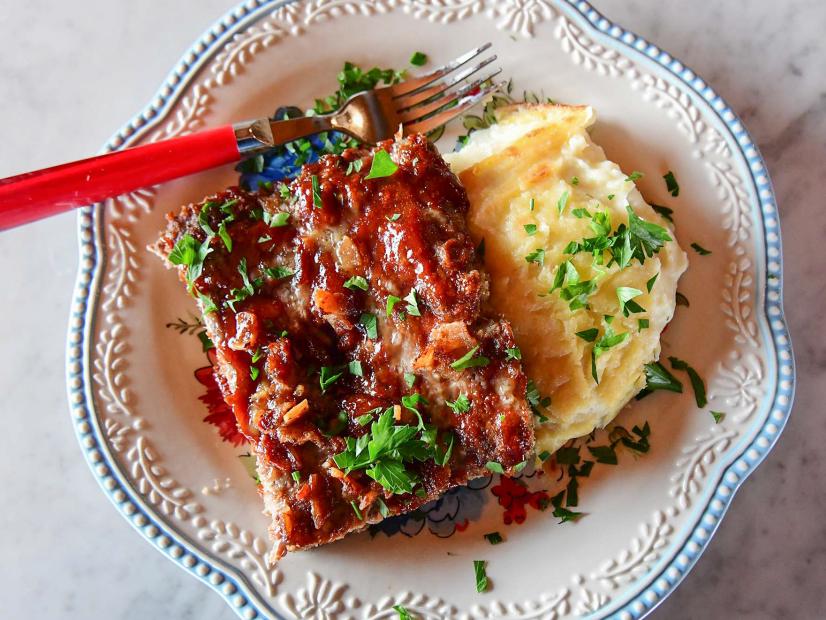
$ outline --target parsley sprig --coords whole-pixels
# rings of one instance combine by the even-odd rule
[[[464,355],[450,364],[451,368],[458,370],[462,370],[474,367],[482,367],[486,366],[490,363],[490,359],[482,355],[474,357],[479,348],[477,344]]]
[[[208,234],[206,238],[203,242],[199,243],[191,234],[187,233],[178,240],[168,256],[168,261],[174,265],[183,265],[187,267],[187,271],[186,275],[188,287],[192,292],[195,281],[202,273],[204,262],[208,254],[212,252],[210,245],[213,236]]]
[[[597,340],[592,348],[591,357],[591,372],[595,383],[599,384],[599,379],[596,366],[596,362],[599,357],[608,350],[617,346],[627,340],[630,335],[628,332],[618,333],[614,332],[610,324],[606,320],[603,336]]]
[[[608,212],[598,212],[591,214],[586,211],[581,215],[591,217],[591,229],[596,233],[594,237],[589,237],[569,243],[563,251],[567,254],[574,255],[584,252],[592,253],[595,265],[602,265],[604,261],[604,253],[609,251],[610,257],[608,265],[616,264],[622,269],[628,266],[636,258],[640,264],[644,264],[645,260],[658,253],[665,243],[672,240],[666,228],[638,217],[629,204],[626,208],[628,216],[628,224],[622,223],[612,232]]]
[[[231,296],[225,303],[235,312],[235,303],[242,301],[254,295],[256,291],[262,285],[263,281],[261,277],[251,280],[248,273],[246,258],[242,258],[239,262],[237,269],[242,277],[243,286],[238,288],[234,288],[229,291]]]
[[[346,449],[333,457],[334,463],[348,474],[354,471],[362,470],[389,492],[395,494],[412,493],[420,480],[417,474],[408,469],[408,465],[417,462],[422,462],[431,459],[438,465],[445,465],[449,461],[455,441],[452,434],[445,440],[446,446],[442,447],[438,445],[437,439],[438,429],[424,423],[416,408],[420,403],[427,404],[423,397],[417,394],[418,398],[412,398],[402,402],[409,409],[415,412],[419,418],[418,426],[394,424],[393,406],[388,408],[371,424],[370,432],[357,438],[350,437],[346,438]]]
[[[589,477],[596,464],[617,465],[619,461],[618,448],[624,447],[637,457],[650,451],[649,437],[652,430],[647,422],[641,427],[636,425],[630,430],[615,424],[608,434],[608,444],[592,445],[595,440],[595,432],[582,440],[575,440],[558,449],[554,456],[556,463],[568,477],[566,487],[549,499],[543,509],[553,505],[553,515],[560,519],[560,523],[579,520],[585,513],[570,509],[578,506],[578,488],[580,479]],[[550,456],[549,452],[540,453],[540,459],[545,462]]]

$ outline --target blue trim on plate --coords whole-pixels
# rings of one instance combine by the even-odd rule
[[[727,128],[747,162],[760,209],[766,262],[764,316],[769,325],[777,373],[777,386],[767,420],[754,439],[725,470],[707,506],[693,528],[691,536],[659,574],[646,576],[647,585],[612,615],[623,620],[644,617],[672,592],[695,564],[717,528],[737,489],[770,451],[788,420],[794,395],[795,377],[794,358],[782,306],[782,250],[776,200],[763,158],[736,114],[696,73],[664,51],[606,19],[585,0],[563,0],[600,34],[618,41],[667,70],[704,101]],[[79,269],[67,340],[67,391],[76,434],[86,459],[101,488],[132,526],[164,555],[216,591],[243,618],[256,618],[261,613],[281,617],[268,606],[260,609],[251,599],[251,586],[220,561],[201,557],[191,544],[152,517],[133,488],[109,464],[107,446],[100,439],[103,434],[89,408],[92,370],[87,367],[95,312],[90,312],[89,300],[101,277],[98,267],[104,249],[96,223],[100,215],[100,205],[82,208],[79,215]],[[150,105],[110,139],[104,150],[121,149],[140,138],[156,124],[186,84],[197,74],[208,51],[246,23],[285,0],[252,0],[229,11],[206,32],[174,68]]]

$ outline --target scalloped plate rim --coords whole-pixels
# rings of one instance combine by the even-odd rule
[[[610,603],[598,617],[645,617],[676,589],[705,551],[740,486],[770,452],[786,426],[793,404],[796,381],[794,354],[783,310],[783,264],[779,214],[775,234],[778,240],[769,242],[763,208],[777,206],[774,190],[761,153],[736,113],[699,75],[667,52],[603,16],[585,0],[550,0],[555,7],[571,16],[597,40],[607,42],[609,46],[627,48],[630,56],[639,56],[657,65],[690,92],[722,123],[743,159],[756,196],[748,199],[750,208],[757,207],[763,240],[762,257],[768,257],[770,248],[777,249],[775,281],[778,297],[772,302],[764,293],[761,320],[768,325],[763,346],[768,347],[776,381],[775,392],[762,400],[772,403],[765,421],[731,458],[732,462],[715,478],[706,479],[704,486],[714,491],[696,520],[684,528],[693,534],[682,540],[659,572],[652,572],[637,580],[632,593]],[[153,520],[152,511],[108,459],[112,457],[105,442],[100,441],[101,428],[88,403],[92,401],[88,351],[95,324],[95,312],[89,312],[89,300],[96,304],[101,274],[99,256],[106,254],[99,225],[101,204],[81,208],[78,217],[79,264],[67,337],[67,390],[76,436],[94,477],[112,503],[141,536],[179,566],[213,589],[241,616],[254,617],[259,610],[250,600],[251,583],[220,559],[211,555],[207,562],[191,544],[188,536]],[[101,152],[120,149],[141,138],[167,115],[208,57],[208,52],[262,13],[292,0],[257,0],[237,4],[220,17],[201,35],[172,69],[151,101],[108,140]],[[780,347],[790,355],[782,364],[791,370],[782,380],[790,386],[782,390],[787,402],[781,404]],[[756,445],[770,423],[778,427],[762,448]],[[728,492],[719,499],[722,507],[712,512],[711,503],[723,488]],[[105,484],[106,475],[116,478],[114,486]],[[675,570],[678,576],[667,580],[662,576]],[[713,525],[699,525],[712,514]],[[756,451],[757,457],[744,459],[748,451]],[[208,569],[203,576],[196,569],[203,564]],[[267,613],[282,617],[268,605]],[[84,244],[91,244],[92,251],[84,253]],[[689,543],[696,543],[696,551],[688,551]],[[677,564],[680,557],[688,557],[688,561]],[[770,316],[770,308],[777,312]]]

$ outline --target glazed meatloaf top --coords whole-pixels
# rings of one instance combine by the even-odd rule
[[[329,542],[389,516],[409,511],[490,470],[508,473],[522,469],[534,446],[532,417],[525,399],[526,384],[510,325],[487,309],[487,277],[463,219],[469,205],[463,188],[425,136],[416,135],[383,143],[371,151],[351,150],[306,166],[292,183],[263,187],[253,194],[235,187],[168,215],[168,226],[154,248],[178,273],[199,305],[217,353],[216,376],[240,428],[253,445],[276,555]]]

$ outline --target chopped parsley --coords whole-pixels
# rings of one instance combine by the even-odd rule
[[[669,170],[663,177],[666,183],[667,191],[674,197],[679,197],[680,188],[678,183],[673,172]]]
[[[597,286],[596,282],[592,280],[580,281],[580,277],[575,267],[569,259],[557,266],[552,286],[549,293],[553,293],[556,289],[560,289],[560,296],[564,301],[568,301],[570,310],[574,310],[588,306],[587,298],[596,290]]]
[[[390,317],[396,304],[402,301],[402,299],[394,295],[389,295],[387,299],[386,306],[386,313],[387,317]]]
[[[501,544],[504,540],[500,532],[497,531],[485,534],[484,533],[484,538],[492,545],[496,545]]]
[[[454,436],[451,432],[449,436],[447,448],[443,450],[438,446],[434,446],[433,459],[436,464],[440,466],[446,466],[449,461],[454,445]]]
[[[406,464],[415,461],[424,461],[433,456],[433,451],[424,440],[418,437],[420,429],[409,425],[394,425],[393,408],[389,407],[371,425],[370,432],[357,438],[347,437],[345,450],[333,457],[334,463],[348,474],[357,470],[362,470],[384,488],[394,494],[412,493],[419,480],[416,474],[406,469]]]
[[[476,585],[476,592],[481,593],[487,591],[489,584],[488,578],[486,574],[486,561],[480,560],[474,560],[473,562]]]
[[[401,214],[399,213],[395,213],[390,216],[385,216],[385,219],[389,222],[394,222],[398,220],[401,216]]]
[[[406,309],[407,314],[414,316],[422,316],[419,308],[415,290],[411,289],[410,293],[402,300],[407,302]]]
[[[651,277],[646,283],[646,288],[648,293],[652,293],[651,292],[657,279],[659,275],[659,271],[658,273]]]
[[[627,209],[629,220],[629,227],[630,241],[635,257],[643,264],[645,257],[650,257],[657,253],[664,244],[672,240],[666,229],[656,224],[644,220],[636,215],[631,207],[627,205]]]
[[[358,159],[348,163],[348,166],[346,170],[346,174],[349,175],[354,172],[358,172],[362,169],[363,163],[362,159]]]
[[[293,480],[297,483],[299,483],[301,479],[301,475],[299,471],[292,471],[291,476]]]
[[[362,415],[355,418],[356,423],[360,426],[365,426],[373,421],[373,416],[370,412]]]
[[[606,324],[604,334],[594,345],[592,349],[591,360],[591,370],[594,381],[599,385],[599,380],[596,367],[596,361],[603,353],[609,349],[619,345],[631,335],[627,332],[616,334],[611,327],[610,324]]]
[[[544,265],[545,254],[545,250],[541,248],[537,248],[537,249],[531,252],[527,255],[525,257],[526,262],[531,263],[535,263],[540,265]]]
[[[416,379],[416,375],[412,373],[404,373],[404,381],[408,388],[412,388],[415,383]]]
[[[556,460],[558,465],[575,465],[579,463],[580,459],[579,448],[575,447],[560,447],[556,453]]]
[[[446,405],[451,409],[457,414],[466,413],[470,408],[472,403],[464,393],[460,393],[457,397],[454,402],[445,401]]]
[[[390,69],[381,69],[377,67],[366,70],[347,61],[337,77],[339,89],[336,93],[321,100],[316,100],[314,110],[315,114],[320,114],[332,111],[339,108],[349,97],[358,92],[375,88],[381,83],[389,85],[397,83],[404,78],[404,72],[397,71]]]
[[[500,463],[492,461],[488,461],[485,466],[491,472],[500,474],[504,474],[504,468]]]
[[[611,232],[611,227],[610,216],[607,211],[597,211],[592,215],[588,214],[592,221],[589,224],[591,228],[598,237],[607,237]]]
[[[212,312],[216,312],[218,308],[217,307],[211,298],[198,292],[198,297],[201,302],[202,306],[202,312],[205,314]]]
[[[571,522],[575,522],[583,516],[584,513],[572,511],[562,506],[562,503],[565,492],[564,490],[552,497],[550,501],[554,508],[553,516],[560,519],[559,523]]]
[[[555,274],[552,286],[549,292],[552,293],[558,288],[562,288],[570,284],[575,284],[579,282],[579,274],[575,267],[569,259],[558,265]]]
[[[646,386],[637,396],[637,401],[652,392],[658,390],[665,390],[678,393],[682,393],[683,389],[682,383],[673,375],[659,362],[653,362],[645,365],[644,370],[646,378]]]
[[[354,360],[347,363],[348,370],[351,374],[355,376],[362,377],[363,375],[363,369],[362,364],[360,360]]]
[[[695,369],[686,362],[676,357],[669,357],[669,361],[673,369],[687,372],[693,389],[697,406],[701,408],[705,407],[707,403],[706,390],[704,382]]]
[[[535,198],[531,197],[529,201],[529,210],[534,212],[536,204]]]
[[[558,214],[562,214],[566,206],[569,196],[568,190],[565,190],[562,194],[558,200],[557,205]]]
[[[215,207],[217,203],[208,201],[202,207],[198,215],[198,223],[207,236],[211,237],[216,235],[214,230],[209,223],[208,216],[211,210]]]
[[[648,452],[650,448],[649,438],[651,431],[647,421],[642,428],[636,425],[632,429],[630,434],[624,427],[616,425],[609,434],[611,441],[611,445],[614,446],[620,443],[625,447],[639,454],[643,454]],[[637,436],[636,440],[633,435]]]
[[[674,211],[670,208],[652,203],[651,205],[652,209],[662,217],[668,221],[673,223],[673,219],[672,216]]]
[[[260,371],[258,367],[252,366],[249,371],[250,377],[252,381],[256,381],[257,380],[260,373]]]
[[[571,181],[571,184],[575,186],[579,184],[579,178],[576,176],[574,176]]]
[[[710,412],[715,422],[715,424],[718,424],[724,420],[726,416],[726,413],[712,410]]]
[[[592,293],[596,291],[597,285],[595,281],[591,280],[576,282],[562,287],[560,291],[560,297],[564,300],[569,302],[569,308],[572,310],[588,307],[587,299]]]
[[[637,171],[632,171],[625,180],[627,182],[634,182],[638,180],[644,176],[644,173]]]
[[[391,176],[397,171],[398,167],[392,160],[387,152],[382,149],[375,152],[368,175],[364,178],[368,180],[371,179],[387,177]]]
[[[698,254],[703,256],[710,255],[712,252],[704,248],[697,243],[695,242],[694,242],[690,244],[691,246]]]
[[[649,319],[638,319],[638,333],[640,332],[644,329],[648,329],[650,325],[649,324]]]
[[[204,262],[208,254],[212,252],[210,245],[212,236],[208,235],[204,241],[199,244],[193,236],[187,233],[178,240],[168,256],[168,261],[174,265],[182,265],[187,266],[187,279],[190,290],[193,288],[194,282],[202,273]]]
[[[226,228],[227,220],[223,220],[219,226],[218,235],[224,244],[228,252],[232,253],[232,240]]]
[[[455,370],[462,370],[474,367],[482,367],[487,366],[490,362],[489,358],[482,355],[474,357],[479,348],[478,344],[470,350],[464,355],[450,364],[451,368]]]
[[[323,393],[336,381],[343,375],[343,369],[338,366],[322,366],[320,370],[320,386]]]
[[[368,282],[364,277],[360,276],[354,276],[344,281],[344,287],[353,290],[359,289],[363,291],[368,291]]]
[[[545,422],[548,418],[541,413],[540,409],[545,409],[551,405],[551,398],[547,396],[542,396],[533,380],[529,380],[526,387],[526,399],[528,402],[534,415],[538,417],[540,422]]]
[[[591,218],[592,214],[585,208],[576,208],[572,210],[572,214],[579,219],[587,218]]]
[[[312,175],[311,180],[312,192],[312,196],[314,208],[322,208],[322,200],[320,190],[319,180],[317,175]]]
[[[271,227],[282,227],[287,226],[290,218],[290,213],[284,212],[269,213],[268,211],[264,210],[262,216],[265,223]]]
[[[353,510],[358,519],[363,521],[363,516],[358,506],[354,500],[350,502],[350,503]]]
[[[266,275],[271,278],[276,280],[281,279],[287,278],[295,275],[295,271],[290,268],[282,266],[276,266],[274,267],[266,268],[263,270]]]
[[[383,518],[387,518],[390,514],[389,509],[383,500],[379,497],[376,501],[378,505],[379,512]],[[393,608],[397,609],[400,605]]]
[[[278,189],[281,199],[285,201],[290,200],[292,196],[289,186],[285,183],[281,182],[283,183],[279,183]]]
[[[412,394],[403,396],[401,399],[401,402],[404,407],[418,414],[418,408],[420,404],[427,405],[429,404],[425,397],[418,393],[414,393]]]
[[[533,236],[536,234],[537,230],[537,225],[535,224],[524,224],[524,229],[527,235],[529,236]]]
[[[642,290],[630,287],[616,287],[616,293],[619,303],[620,310],[625,317],[629,316],[629,313],[636,313],[645,312],[645,309],[632,299],[643,294]]]
[[[378,335],[377,326],[377,319],[375,315],[371,313],[362,313],[359,319],[359,323],[364,327],[367,335],[371,339],[377,339]]]
[[[391,608],[398,613],[398,620],[414,620],[413,617],[404,606],[400,605],[395,605]]]
[[[576,333],[577,336],[584,340],[588,342],[594,342],[599,334],[599,328],[591,328],[577,332]]]
[[[551,455],[550,451],[545,450],[538,454],[538,458],[543,462],[549,459]]]
[[[424,65],[427,63],[428,59],[427,55],[419,51],[417,51],[412,54],[409,61],[411,65],[419,67]]]
[[[251,281],[248,274],[247,267],[246,258],[242,258],[239,263],[237,270],[242,275],[243,286],[239,288],[234,288],[230,290],[231,298],[225,303],[235,312],[234,303],[242,301],[255,294],[255,288],[261,285],[263,279],[257,278]]]
[[[522,360],[522,355],[520,347],[514,347],[512,348],[506,348],[506,360]]]
[[[607,445],[605,446],[587,446],[588,450],[595,459],[597,463],[616,465],[618,461],[615,449],[612,445]]]

